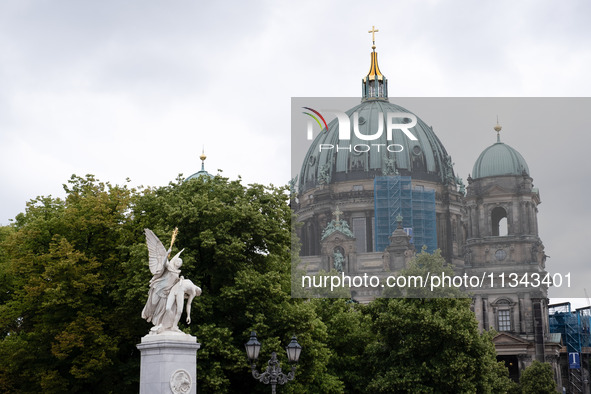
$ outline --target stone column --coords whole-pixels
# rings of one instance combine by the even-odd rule
[[[469,228],[469,233],[466,237],[466,239],[475,238],[477,235],[477,226],[476,207],[475,205],[470,205],[468,208],[469,219],[469,223],[468,230]]]
[[[524,302],[524,294],[519,292],[518,297],[519,318],[519,324],[518,329],[519,327],[519,332],[524,333],[526,332],[525,320],[525,312],[524,307],[525,309]]]
[[[498,330],[497,312],[496,308],[488,304],[488,318],[489,330],[491,326],[493,329]]]
[[[488,296],[484,296],[482,297],[483,303],[483,329],[488,331],[490,329],[491,325],[491,321],[489,317],[489,312],[490,306],[488,302]]]
[[[481,333],[483,329],[483,304],[482,296],[480,295],[476,295],[474,301],[474,312],[478,322],[478,328]],[[487,328],[485,327],[484,327],[485,330]]]
[[[530,354],[518,354],[519,369],[520,375],[523,370],[532,364],[532,358]]]
[[[539,234],[538,230],[538,226],[537,215],[538,210],[535,204],[532,203],[532,216],[533,234],[537,236]]]
[[[512,315],[512,319],[511,330],[516,333],[522,332],[521,329],[521,325],[520,310],[519,299],[516,303],[514,300],[510,300],[512,301],[511,309]]]
[[[143,337],[137,347],[141,353],[140,394],[197,394],[197,351],[200,347],[196,337],[182,333],[167,332],[162,334],[150,334]]]

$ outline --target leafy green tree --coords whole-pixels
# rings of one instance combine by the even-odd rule
[[[341,298],[317,298],[310,301],[316,306],[317,313],[326,326],[328,336],[326,342],[332,352],[328,366],[329,371],[340,378],[344,385],[344,393],[362,393],[366,392],[368,380],[367,372],[369,364],[366,354],[366,347],[377,340],[372,330],[370,317],[361,311],[367,306],[358,304],[349,299]]]
[[[366,372],[372,377],[367,387],[376,393],[405,392],[503,392],[509,383],[505,369],[497,363],[492,343],[486,334],[481,335],[469,307],[470,301],[465,299],[447,298],[443,299],[380,299],[375,301],[367,308],[373,322],[372,326],[378,340],[368,345],[367,352],[371,370]]]
[[[532,364],[525,369],[521,374],[519,382],[519,387],[524,394],[528,393],[549,394],[556,393],[556,384],[554,380],[554,374],[551,365],[548,363],[542,362],[535,360]]]
[[[426,245],[410,262],[407,268],[398,273],[408,278],[422,278],[424,282],[409,279],[406,287],[402,289],[395,287],[386,289],[391,292],[385,295],[395,298],[405,297],[408,298],[470,298],[467,294],[462,292],[447,281],[442,280],[441,282],[434,280],[446,276],[452,278],[455,274],[451,266],[446,265],[439,248],[432,254],[426,253]],[[426,282],[426,287],[421,284]]]
[[[184,247],[182,274],[203,288],[203,294],[193,302],[191,326],[180,325],[184,331],[196,335],[202,344],[198,361],[199,391],[203,393],[266,393],[270,388],[252,379],[244,348],[251,330],[256,330],[263,345],[257,368],[264,369],[272,351],[276,351],[285,371],[289,369],[283,349],[294,333],[303,349],[295,380],[280,388],[283,393],[430,392],[503,392],[507,372],[497,364],[489,334],[479,334],[468,300],[448,298],[434,299],[379,299],[369,305],[356,305],[345,299],[299,299],[291,297],[291,215],[285,188],[243,184],[219,176],[185,181],[180,178],[166,186],[136,190],[101,182],[91,176],[72,178],[65,187],[66,198],[39,197],[28,204],[26,212],[17,216],[14,225],[0,228],[0,360],[0,392],[47,393],[80,392],[138,392],[139,352],[135,346],[151,327],[139,316],[147,298],[149,275],[144,228],[151,228],[166,244],[174,227],[180,228],[174,253]],[[439,269],[440,256],[420,255],[410,270],[424,275],[426,269]]]
[[[90,175],[85,178],[73,177],[65,188],[67,197],[63,200],[47,197],[40,197],[28,203],[26,213],[18,215],[9,235],[2,240],[3,260],[3,272],[12,278],[10,294],[0,306],[0,356],[4,361],[0,367],[0,390],[7,392],[110,392],[116,387],[125,387],[127,382],[120,375],[136,357],[124,343],[134,341],[133,336],[125,335],[123,328],[125,324],[113,294],[118,282],[117,264],[125,258],[118,247],[128,240],[124,226],[132,192],[128,189],[99,182]]]
[[[303,299],[295,299],[290,296],[291,280],[290,273],[291,211],[288,205],[286,189],[256,185],[243,186],[239,180],[233,182],[219,176],[212,178],[199,178],[184,182],[181,178],[165,187],[146,190],[134,203],[131,214],[138,241],[129,247],[131,259],[125,267],[127,280],[134,285],[126,287],[129,293],[120,298],[144,304],[149,277],[142,228],[150,228],[163,240],[168,239],[173,228],[178,226],[179,232],[176,244],[184,248],[182,273],[202,288],[203,293],[193,304],[193,324],[183,329],[198,337],[203,346],[199,351],[198,371],[200,392],[222,393],[227,392],[266,392],[270,389],[252,378],[244,347],[251,330],[256,330],[263,345],[258,367],[264,369],[271,352],[276,351],[285,369],[287,364],[283,349],[295,333],[304,349],[299,365],[296,379],[282,388],[282,392],[342,392],[342,385],[337,376],[326,370],[332,353],[325,343],[327,337],[326,326],[317,315],[315,306]],[[138,293],[136,284],[145,290]]]
[[[152,228],[164,242],[174,226],[180,229],[177,245],[185,248],[183,274],[203,287],[203,295],[193,305],[193,325],[183,329],[197,336],[203,344],[199,360],[200,392],[267,392],[268,388],[252,379],[243,347],[251,330],[257,330],[263,343],[259,367],[264,368],[271,351],[276,351],[287,369],[283,348],[294,333],[304,348],[296,380],[285,387],[283,392],[342,392],[343,383],[326,369],[332,352],[326,345],[327,329],[316,313],[315,306],[305,300],[290,298],[290,211],[284,189],[259,185],[243,186],[239,180],[231,182],[222,177],[206,178],[185,182],[180,178],[166,187],[135,190],[100,182],[90,175],[84,178],[74,176],[65,187],[66,199],[40,197],[30,202],[25,213],[17,216],[15,224],[0,233],[0,285],[2,301],[0,308],[0,366],[0,392],[136,392],[139,375],[139,353],[135,346],[151,326],[139,317],[146,299],[150,276],[143,228]]]
[[[12,228],[8,226],[0,226],[0,305],[4,304],[10,297],[13,290],[13,279],[9,273],[8,265],[9,263],[9,257],[6,249],[2,246],[7,238],[9,237],[12,232]]]
[[[368,344],[366,351],[369,367],[363,371],[368,377],[367,390],[376,393],[408,392],[417,393],[456,393],[460,392],[473,393],[506,392],[510,386],[507,370],[497,361],[490,333],[480,334],[474,315],[470,310],[470,300],[465,298],[393,298],[375,300],[363,310],[371,319],[371,327],[376,336],[376,340]],[[421,274],[421,268],[433,272],[444,270],[444,261],[439,254],[429,255],[422,252],[406,273]]]

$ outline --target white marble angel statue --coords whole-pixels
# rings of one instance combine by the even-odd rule
[[[201,289],[188,280],[179,275],[182,262],[180,255],[184,249],[179,252],[169,261],[168,259],[177,233],[177,228],[173,233],[171,245],[168,252],[156,235],[149,229],[145,229],[146,240],[149,253],[149,268],[153,276],[149,283],[150,287],[146,304],[142,312],[142,318],[154,324],[150,333],[160,333],[166,331],[179,331],[178,325],[182,312],[184,298],[189,298],[187,305],[187,324],[190,324],[190,305],[194,297],[201,294]]]

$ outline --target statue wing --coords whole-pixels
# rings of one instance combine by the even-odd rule
[[[146,241],[149,253],[149,269],[153,275],[157,274],[161,272],[165,262],[167,258],[168,253],[162,243],[152,230],[145,228]]]

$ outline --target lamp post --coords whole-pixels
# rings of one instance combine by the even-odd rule
[[[256,363],[260,350],[261,345],[256,336],[256,332],[252,330],[250,339],[245,345],[247,355],[251,364],[252,375],[256,379],[265,384],[271,384],[272,394],[276,394],[276,384],[282,385],[294,379],[296,368],[302,348],[297,341],[295,334],[286,348],[289,363],[291,364],[291,371],[285,375],[282,371],[276,353],[273,351],[267,367],[264,373],[259,373],[256,369]]]

